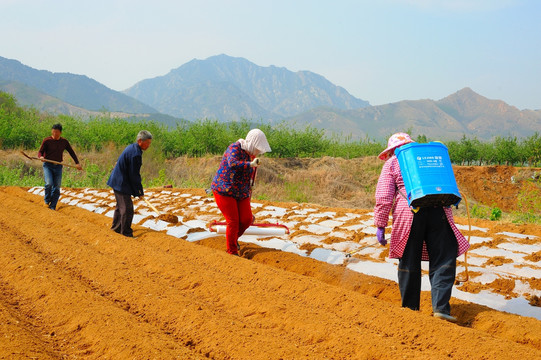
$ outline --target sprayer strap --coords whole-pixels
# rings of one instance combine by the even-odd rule
[[[407,202],[407,197],[405,195],[402,191],[399,191],[401,190],[397,188],[398,193],[405,199],[406,199]]]
[[[410,206],[410,208],[413,213],[417,213],[419,211],[420,207],[414,207]],[[404,193],[397,188],[398,193],[407,201],[408,201],[408,200]]]

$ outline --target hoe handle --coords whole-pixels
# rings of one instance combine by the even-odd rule
[[[43,162],[47,162],[51,163],[65,166],[75,168],[77,168],[77,166],[63,163],[61,162],[56,161],[47,159],[43,159],[36,157],[32,157],[21,151],[22,154],[27,158],[33,160],[38,160]]]
[[[158,215],[161,215],[160,211],[158,211],[158,209],[151,204],[145,197],[144,200],[151,209],[155,211]]]

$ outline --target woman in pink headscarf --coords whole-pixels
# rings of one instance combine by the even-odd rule
[[[414,213],[408,205],[404,183],[401,173],[398,160],[393,152],[400,146],[413,142],[409,135],[405,133],[396,133],[389,138],[387,148],[379,155],[380,159],[386,161],[381,171],[376,190],[376,203],[374,211],[374,223],[377,228],[377,238],[381,245],[386,245],[385,232],[389,217],[389,213],[392,212],[392,229],[390,243],[389,257],[399,259],[398,272],[398,280],[402,301],[402,306],[415,310],[419,310],[420,304],[421,280],[421,260],[429,260],[429,278],[431,285],[432,306],[435,317],[455,322],[456,318],[450,315],[450,306],[449,302],[456,275],[456,257],[467,251],[470,245],[457,228],[454,222],[452,211],[449,207],[423,207]]]
[[[252,180],[259,162],[258,156],[271,151],[269,144],[264,133],[258,129],[250,130],[245,139],[240,139],[229,146],[224,154],[218,170],[211,185],[216,203],[226,220],[227,253],[234,255],[238,255],[239,248],[238,239],[250,225],[253,221],[250,202]]]

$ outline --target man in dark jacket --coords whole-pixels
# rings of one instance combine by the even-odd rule
[[[38,152],[38,158],[43,161],[43,169],[45,182],[44,191],[44,199],[45,203],[51,210],[55,210],[60,196],[60,190],[62,178],[63,165],[45,161],[47,160],[51,160],[62,164],[64,151],[68,151],[68,152],[74,161],[78,170],[82,170],[82,168],[77,157],[68,140],[62,137],[62,125],[58,123],[53,125],[51,131],[51,136],[44,139]]]
[[[151,144],[152,136],[150,132],[143,130],[137,134],[136,142],[126,147],[118,159],[116,164],[106,184],[113,188],[117,204],[113,218],[112,229],[116,232],[128,237],[133,237],[133,231],[131,226],[134,214],[134,207],[131,195],[143,199],[144,194],[141,180],[140,171],[142,163],[142,152],[148,149]]]

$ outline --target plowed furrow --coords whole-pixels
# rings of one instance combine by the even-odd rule
[[[473,358],[506,359],[511,352],[515,357],[530,358],[541,357],[540,350],[495,337],[483,332],[443,322],[425,314],[402,309],[396,304],[382,301],[345,288],[246,259],[230,256],[221,251],[183,241],[158,232],[136,227],[136,239],[125,238],[109,230],[110,219],[78,208],[65,206],[54,213],[40,206],[35,197],[12,189],[0,191],[0,202],[9,204],[9,210],[0,207],[0,225],[6,229],[6,240],[1,242],[0,262],[7,265],[0,269],[0,276],[24,301],[25,312],[38,320],[43,328],[55,333],[55,349],[71,356],[95,358],[195,358],[198,354],[217,359],[289,359],[402,358],[431,359],[442,358],[469,359]]]
[[[12,288],[19,298],[22,311],[50,336],[54,350],[64,357],[73,358],[85,357],[92,358],[153,358],[194,359],[201,358],[175,339],[168,336],[139,317],[126,311],[67,272],[58,265],[61,260],[50,253],[35,250],[35,243],[39,240],[16,231],[2,220],[0,223],[8,240],[1,242],[0,261],[3,265],[0,271],[2,279]]]
[[[16,296],[6,283],[3,282],[0,277],[0,335],[0,347],[5,353],[9,354],[10,359],[30,358],[41,359],[62,359],[61,355],[55,351],[53,346],[46,331],[38,326],[25,315],[21,311],[19,303]]]

